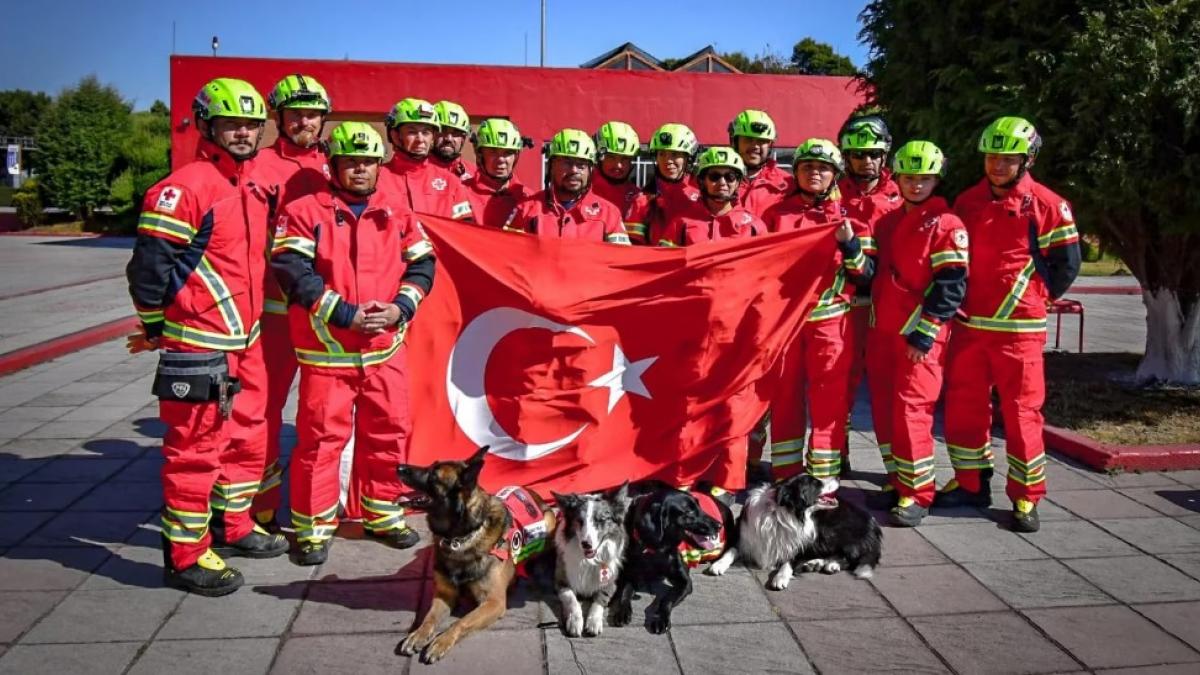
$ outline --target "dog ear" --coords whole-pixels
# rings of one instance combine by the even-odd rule
[[[612,507],[617,518],[623,520],[628,511],[631,502],[629,494],[629,482],[627,479],[618,489],[611,499]]]
[[[571,510],[577,510],[581,501],[578,496],[574,494],[560,494],[551,490],[551,495],[557,505],[564,511]]]
[[[490,446],[483,446],[471,457],[467,461],[467,465],[463,472],[460,474],[459,481],[460,486],[469,489],[474,489],[477,485],[478,479]]]
[[[397,468],[397,473],[400,480],[405,484],[415,489],[426,492],[429,475],[429,469],[417,466],[405,464],[400,464]]]
[[[636,525],[638,527],[640,536],[644,539],[646,544],[655,547],[663,541],[665,526],[665,514],[662,503],[658,501],[650,503]]]

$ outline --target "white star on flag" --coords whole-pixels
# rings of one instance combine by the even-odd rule
[[[654,356],[632,362],[627,359],[619,344],[614,344],[613,367],[611,371],[588,383],[591,387],[605,387],[609,388],[608,410],[609,414],[627,391],[649,399],[653,398],[642,380],[643,373],[659,358]]]

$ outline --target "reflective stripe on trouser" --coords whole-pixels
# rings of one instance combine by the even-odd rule
[[[282,413],[298,367],[290,336],[287,316],[263,313],[262,322],[262,342],[267,373],[266,424],[267,443],[266,456],[267,467],[264,473],[259,490],[253,501],[252,514],[267,511],[278,511],[281,503],[281,486],[284,468],[279,463],[281,448]]]
[[[240,379],[241,390],[235,395],[231,420],[235,422],[231,429],[229,445],[222,457],[222,467],[212,491],[211,502],[215,517],[222,517],[227,541],[235,541],[251,532],[254,524],[250,511],[252,500],[257,491],[266,466],[266,424],[264,419],[267,377],[260,340],[245,351],[237,370],[230,366],[231,375]]]
[[[234,414],[227,420],[220,415],[217,402],[193,403],[160,400],[159,414],[166,427],[161,449],[165,460],[161,473],[165,505],[162,520],[164,532],[169,542],[171,564],[178,570],[190,568],[209,547],[211,538],[208,529],[211,493],[223,469],[223,462],[227,457],[243,456],[247,428],[260,430],[261,408],[255,410],[253,389],[248,397],[245,391],[236,395]],[[247,352],[226,352],[230,374],[237,377],[253,378],[257,371],[253,361],[262,357],[252,350]],[[168,342],[168,349],[193,352],[205,351]],[[260,463],[250,479],[256,481],[261,469]],[[247,523],[240,533],[247,533],[252,525]]]
[[[848,439],[851,426],[851,418],[858,391],[863,378],[867,373],[866,357],[868,345],[868,338],[870,314],[870,304],[853,304],[847,318],[849,326],[846,332],[846,340],[851,357],[848,385],[848,396],[849,412],[846,423],[847,435],[847,440],[842,449],[842,456],[846,457],[849,453],[849,444]]]
[[[796,342],[789,346],[784,356],[783,370],[772,399],[771,437],[780,441],[772,443],[772,474],[777,480],[803,472],[803,464],[797,461],[776,467],[775,448],[804,437],[809,417],[812,427],[807,446],[819,450],[838,450],[836,458],[832,454],[810,455],[808,460],[821,462],[821,467],[810,466],[808,470],[825,475],[838,475],[841,463],[841,449],[846,439],[845,423],[849,413],[848,382],[852,354],[846,349],[845,334],[849,326],[846,313],[825,320],[805,322]]]
[[[992,419],[991,386],[998,390],[1005,431],[1005,451],[1010,459],[1006,492],[1011,501],[1025,499],[1036,503],[1045,493],[1043,422],[1041,411],[1045,393],[1043,354],[1045,333],[1000,333],[955,326],[948,357],[945,405],[945,428],[947,443],[961,449],[989,448]],[[978,468],[956,468],[956,477],[963,486],[979,485]]]
[[[289,473],[291,510],[294,523],[320,520],[310,538],[328,538],[336,528],[336,508],[340,494],[339,467],[341,454],[353,432],[355,438],[352,479],[363,503],[388,504],[395,502],[403,490],[395,468],[405,461],[410,427],[406,375],[406,349],[402,347],[390,360],[364,369],[301,365],[300,397],[297,418],[297,444],[293,452]],[[367,512],[363,517],[377,519],[384,514]],[[389,527],[403,527],[402,519]],[[317,518],[333,511],[330,518]]]

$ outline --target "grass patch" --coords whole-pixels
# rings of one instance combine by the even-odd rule
[[[89,234],[130,236],[136,234],[136,225],[139,214],[136,209],[121,214],[97,213],[88,221],[75,220],[72,214],[63,212],[47,213],[48,222],[29,228],[22,229],[21,233],[47,235],[78,235]]]
[[[1046,400],[1043,410],[1046,423],[1077,432],[1101,442],[1122,445],[1146,445],[1200,443],[1200,389],[1176,387],[1137,387],[1132,384],[1132,378],[1141,357],[1135,354],[1080,354],[1055,352],[1046,354]]]
[[[1123,262],[1118,258],[1106,256],[1098,261],[1091,262],[1083,261],[1081,267],[1080,276],[1089,276],[1093,277],[1104,276],[1126,276],[1131,274]]]

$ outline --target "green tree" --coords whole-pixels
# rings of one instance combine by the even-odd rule
[[[789,65],[797,74],[853,76],[859,73],[849,58],[839,54],[829,44],[817,41],[809,36],[794,44]]]
[[[864,10],[862,38],[872,46],[864,86],[889,112],[889,121],[898,140],[920,136],[939,143],[951,159],[947,187],[954,193],[982,177],[982,163],[975,149],[979,132],[991,119],[1003,114],[1018,114],[1033,121],[1046,141],[1033,173],[1073,202],[1080,226],[1097,234],[1129,267],[1143,287],[1148,320],[1146,350],[1138,371],[1138,380],[1200,384],[1200,192],[1194,188],[1200,176],[1200,0],[1015,0],[1005,3],[971,0],[934,6],[919,0],[872,0]],[[962,37],[970,35],[970,48],[965,50]]]
[[[149,188],[169,173],[170,124],[169,109],[157,100],[149,111],[133,113],[131,117],[131,130],[122,143],[115,165],[116,178],[112,181],[109,204],[118,212],[140,208],[142,199]]]
[[[39,121],[51,103],[51,98],[43,92],[32,92],[23,90],[0,91],[0,136],[34,136]]]
[[[101,85],[93,75],[81,81],[75,88],[64,90],[46,112],[38,128],[37,139],[42,188],[51,204],[74,211],[82,219],[88,218],[94,208],[107,202],[116,161],[131,128],[130,107],[114,88]]]

